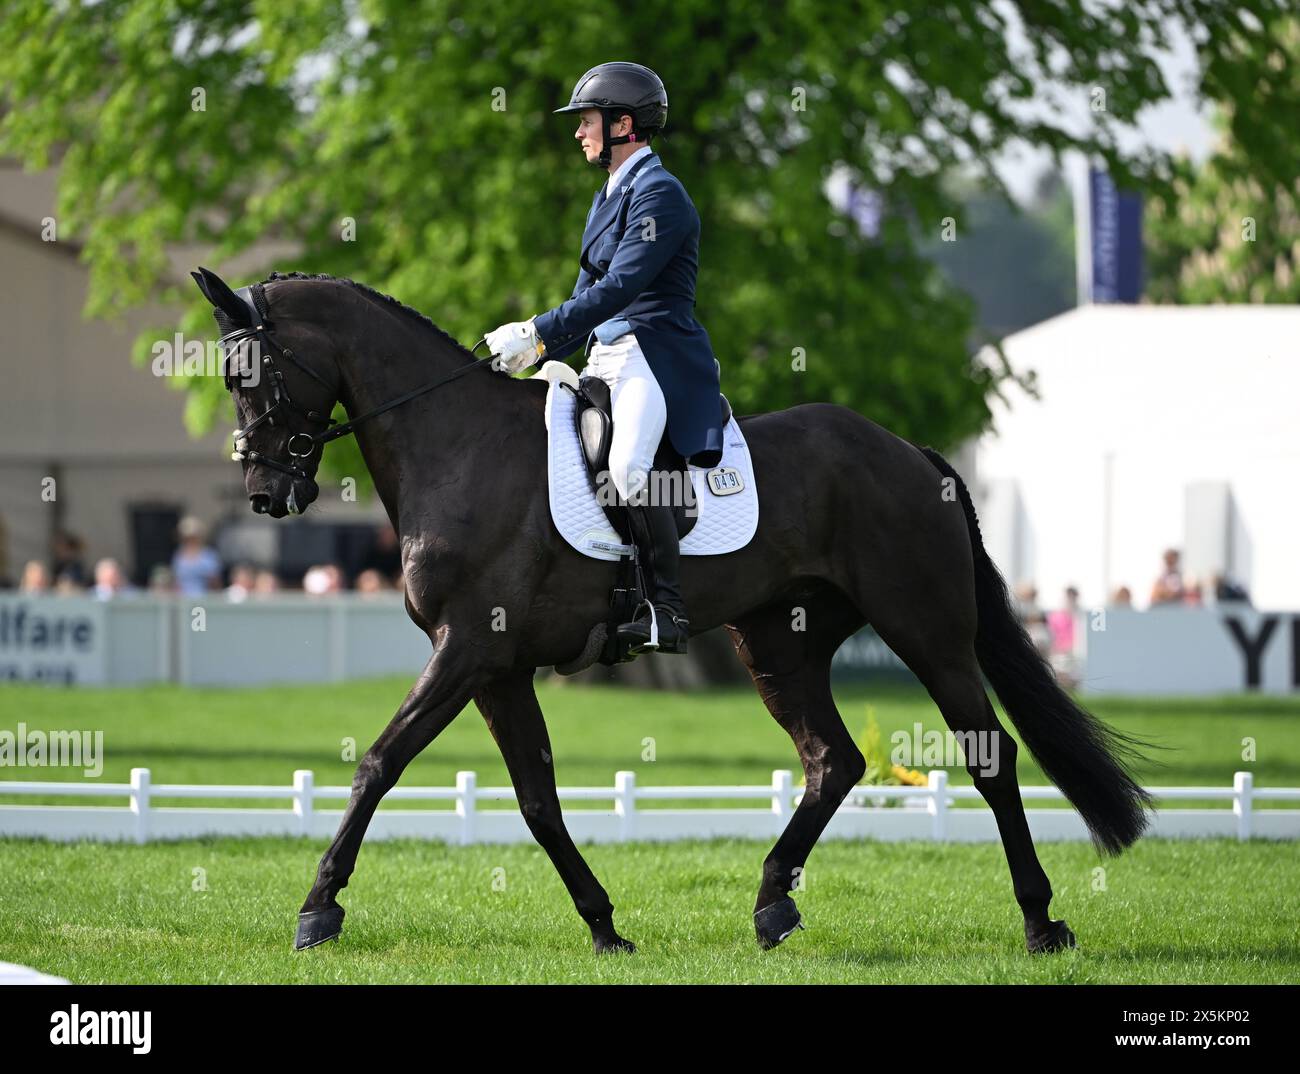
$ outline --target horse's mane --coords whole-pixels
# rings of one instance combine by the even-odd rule
[[[435,332],[439,337],[452,345],[459,351],[472,357],[472,353],[455,338],[435,324],[426,316],[390,295],[348,278],[336,277],[326,274],[309,274],[297,271],[285,273],[272,271],[262,284],[283,280],[327,281],[345,284],[366,296],[394,307],[401,313]]]

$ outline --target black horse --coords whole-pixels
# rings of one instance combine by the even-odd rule
[[[401,544],[407,613],[432,641],[433,655],[394,717],[357,766],[349,803],[300,913],[295,947],[310,947],[340,935],[344,910],[338,903],[376,806],[409,764],[473,699],[503,754],[525,822],[558,870],[599,951],[635,950],[614,928],[612,903],[567,833],[556,791],[550,742],[532,682],[539,666],[574,671],[595,661],[617,567],[579,555],[556,532],[548,509],[543,382],[495,375],[430,321],[389,297],[346,279],[279,273],[237,295],[207,269],[193,275],[213,306],[232,363],[260,344],[264,372],[254,387],[226,369],[241,425],[236,440],[252,510],[279,518],[310,503],[319,495],[314,476],[325,441],[353,430]],[[741,419],[760,491],[760,520],[751,543],[723,557],[682,557],[680,576],[693,634],[725,624],[769,711],[794,740],[807,780],[802,800],[763,864],[754,920],[760,946],[775,947],[801,923],[790,892],[821,833],[866,767],[831,698],[831,656],[867,622],[923,683],[954,733],[982,733],[997,752],[996,772],[966,764],[998,824],[1031,953],[1074,945],[1068,925],[1049,917],[1051,885],[1036,856],[1016,781],[1017,742],[1002,728],[984,688],[985,675],[1029,750],[1085,820],[1098,851],[1117,854],[1142,835],[1151,799],[1126,770],[1138,741],[1110,729],[1066,695],[1020,625],[1001,577],[984,549],[970,495],[961,479],[937,452],[912,445],[844,406],[809,404]],[[360,419],[325,431],[336,400]]]

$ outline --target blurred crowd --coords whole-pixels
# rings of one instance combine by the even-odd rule
[[[275,571],[247,563],[226,563],[209,543],[205,525],[197,518],[189,515],[180,521],[177,531],[178,546],[169,564],[155,565],[143,587],[133,585],[118,560],[108,557],[97,559],[88,571],[83,538],[63,531],[55,535],[48,560],[31,560],[23,566],[15,587],[20,593],[89,596],[105,600],[147,594],[175,594],[196,597],[217,593],[234,602],[287,592],[299,592],[312,596],[326,596],[350,591],[363,595],[402,591],[403,585],[399,545],[393,529],[386,524],[378,528],[362,564],[351,579],[339,563],[323,563],[309,567],[300,578],[285,578]]]
[[[1181,552],[1176,549],[1167,549],[1164,554],[1164,565],[1153,586],[1149,602],[1152,608],[1172,606],[1200,606],[1207,603],[1249,603],[1249,595],[1244,588],[1223,574],[1215,573],[1202,580],[1194,578],[1184,573],[1181,567]]]
[[[1035,646],[1056,672],[1059,680],[1068,685],[1076,685],[1080,657],[1077,645],[1081,616],[1088,613],[1080,604],[1078,589],[1071,585],[1066,588],[1061,606],[1047,611],[1041,605],[1036,587],[1027,583],[1016,587],[1014,595],[1020,618]],[[1149,602],[1150,609],[1178,607],[1193,608],[1208,604],[1243,603],[1249,605],[1250,599],[1246,590],[1224,574],[1217,573],[1200,580],[1189,575],[1182,570],[1180,549],[1167,549],[1163,554],[1163,565],[1152,586]],[[1133,607],[1132,591],[1122,584],[1110,595],[1106,608],[1129,609]]]

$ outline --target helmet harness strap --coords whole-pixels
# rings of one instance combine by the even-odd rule
[[[611,136],[610,127],[610,121],[611,113],[618,115],[629,115],[628,111],[623,109],[615,109],[601,108],[603,145],[601,152],[593,164],[605,170],[610,170],[612,163],[612,146],[616,145],[637,142],[634,119],[632,132],[622,136]]]

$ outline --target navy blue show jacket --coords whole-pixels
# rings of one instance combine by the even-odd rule
[[[700,217],[681,182],[663,167],[657,154],[650,153],[638,160],[620,180],[620,186],[606,199],[604,184],[597,190],[583,233],[580,271],[571,299],[535,318],[534,323],[549,359],[561,359],[595,340],[608,345],[627,332],[633,332],[666,399],[668,439],[678,453],[700,465],[716,465],[722,454],[719,371],[707,333],[694,316],[700,230]]]

